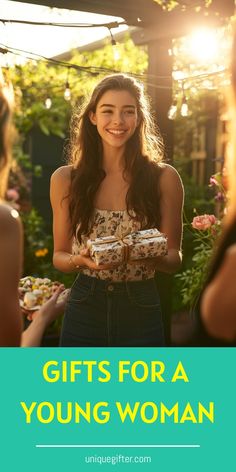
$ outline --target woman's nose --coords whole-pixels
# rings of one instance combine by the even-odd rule
[[[122,113],[117,112],[114,116],[113,118],[114,122],[114,124],[119,124],[123,122],[124,120],[123,113],[121,112]]]

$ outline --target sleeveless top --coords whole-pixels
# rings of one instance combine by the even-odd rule
[[[78,254],[80,250],[85,248],[88,239],[94,239],[100,237],[109,236],[113,235],[121,238],[129,233],[137,231],[141,229],[140,222],[135,220],[129,215],[127,210],[120,210],[118,211],[94,209],[93,221],[88,235],[82,237],[82,245],[75,237],[73,241],[72,252],[74,254]],[[124,263],[113,269],[107,270],[93,270],[86,267],[79,269],[83,274],[105,280],[108,280],[116,282],[123,281],[135,281],[153,278],[155,271],[149,267],[142,261],[135,264]],[[135,213],[129,212],[135,217]]]

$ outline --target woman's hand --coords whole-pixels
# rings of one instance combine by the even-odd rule
[[[37,311],[33,313],[31,317],[32,321],[26,330],[22,334],[21,347],[33,347],[40,346],[43,335],[48,325],[55,320],[58,316],[62,314],[64,310],[67,298],[67,296],[69,291],[65,290],[63,285],[58,287],[58,288],[49,300],[43,304],[41,308]],[[60,301],[59,298],[60,294],[61,296]],[[63,293],[66,296],[62,296]]]
[[[40,309],[34,312],[30,315],[28,315],[28,319],[33,320],[37,318],[42,320],[46,326],[47,326],[63,313],[68,295],[69,290],[65,290],[64,285],[60,285],[55,291],[51,298],[40,307]]]
[[[99,270],[106,270],[113,269],[119,266],[119,264],[108,264],[98,265],[91,259],[89,250],[90,249],[86,248],[81,250],[79,255],[75,256],[74,257],[75,264],[82,267],[88,267],[89,269],[101,271]]]

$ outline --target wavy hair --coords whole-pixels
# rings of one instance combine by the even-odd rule
[[[10,131],[11,129],[11,105],[9,97],[9,93],[8,86],[4,85],[3,78],[0,70],[0,199],[4,199],[6,189],[9,172],[11,155],[10,151],[11,147]]]
[[[227,171],[229,178],[229,197],[230,201],[229,210],[230,217],[234,218],[236,221],[236,30],[235,30],[233,39],[231,61],[231,92],[229,104],[230,113],[231,117],[230,128],[230,142],[228,147],[227,158]]]
[[[228,192],[229,196],[228,212],[224,219],[224,226],[223,231],[214,252],[214,255],[210,265],[207,279],[205,285],[205,287],[211,282],[218,271],[223,261],[227,249],[232,245],[236,243],[236,30],[235,30],[232,44],[231,63],[231,89],[228,98],[228,106],[230,118],[229,129],[229,141],[226,154],[226,158],[227,178],[229,186]]]
[[[125,146],[123,175],[129,177],[130,185],[126,197],[126,206],[128,211],[135,210],[136,219],[140,221],[142,228],[158,226],[160,220],[158,180],[161,162],[163,157],[163,147],[162,140],[158,131],[154,124],[154,120],[151,114],[149,103],[144,94],[143,85],[133,78],[122,74],[114,74],[106,77],[97,84],[88,102],[83,104],[81,108],[75,111],[72,117],[70,139],[68,150],[68,163],[73,165],[69,201],[69,209],[71,221],[72,233],[76,234],[80,242],[82,234],[88,234],[93,215],[95,195],[106,174],[102,166],[102,142],[96,127],[90,122],[90,113],[96,111],[97,104],[105,92],[112,90],[118,91],[123,90],[127,91],[136,99],[138,118],[138,125],[134,133],[127,142]]]

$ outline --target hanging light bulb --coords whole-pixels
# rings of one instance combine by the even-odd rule
[[[120,53],[119,48],[115,39],[110,28],[108,28],[111,38],[111,46],[112,44],[113,55],[114,61],[116,61],[120,59]]]
[[[111,44],[112,46],[116,46],[116,41],[113,36],[112,32],[110,28],[108,28],[109,34],[110,32],[111,40]]]
[[[168,115],[167,113],[168,119],[173,120],[176,118],[177,112],[177,100],[175,99],[171,105],[168,111]]]
[[[67,79],[66,86],[64,93],[64,98],[66,101],[70,101],[71,99],[71,92],[69,82]]]
[[[45,100],[44,104],[46,109],[50,109],[52,105],[52,101],[50,97],[47,97]]]
[[[181,111],[180,112],[182,117],[187,117],[189,114],[189,110],[186,97],[187,96],[183,95],[182,103],[181,107]]]
[[[120,58],[120,53],[119,48],[117,44],[117,43],[112,46],[113,51],[113,55],[114,61],[118,61]]]

